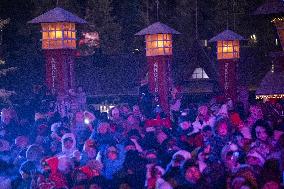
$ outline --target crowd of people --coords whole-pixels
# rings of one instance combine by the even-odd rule
[[[282,187],[283,180],[284,156],[284,119],[281,113],[284,109],[283,101],[268,105],[271,109],[265,108],[268,104],[260,102],[251,105],[247,113],[240,103],[233,104],[229,101],[217,102],[213,100],[207,103],[189,105],[185,108],[178,108],[172,109],[171,116],[167,116],[158,105],[153,110],[151,116],[144,114],[140,103],[133,106],[125,104],[114,107],[107,114],[99,112],[84,104],[84,94],[81,92],[81,101],[77,99],[81,104],[67,113],[60,110],[56,104],[37,99],[40,103],[26,103],[19,107],[4,107],[1,112],[0,139],[0,189],[14,189],[62,189],[66,188],[81,189],[189,189],[278,189]],[[280,113],[271,117],[271,110]],[[31,111],[31,105],[36,106],[35,111]]]

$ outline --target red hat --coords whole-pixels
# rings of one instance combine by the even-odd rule
[[[52,174],[53,173],[57,172],[58,166],[59,161],[57,157],[52,157],[45,160],[45,161],[49,166],[51,170]]]
[[[85,174],[88,178],[89,179],[95,176],[94,175],[94,174],[91,168],[87,166],[83,166],[78,169]]]
[[[242,121],[238,113],[235,112],[231,114],[230,119],[232,124],[235,125],[239,125],[241,122]]]

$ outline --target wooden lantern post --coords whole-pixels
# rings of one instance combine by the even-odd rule
[[[154,97],[154,103],[161,106],[164,112],[169,113],[169,104],[168,99],[172,80],[171,75],[170,68],[172,60],[173,49],[173,45],[172,35],[175,34],[180,34],[180,33],[164,24],[160,23],[161,22],[157,22],[153,24],[135,34],[136,35],[141,35],[145,36],[146,50],[146,55],[149,68],[149,88]]]
[[[239,61],[240,55],[240,40],[244,40],[244,38],[230,30],[225,30],[225,31],[221,33],[209,40],[209,42],[216,42],[217,44],[217,55],[219,74],[219,83],[224,93],[224,97],[227,98],[231,98],[232,100],[236,100],[237,98],[237,86],[236,67]]]
[[[46,62],[46,82],[48,89],[57,94],[66,94],[68,90],[75,87],[74,62],[76,47],[76,24],[82,24],[87,23],[86,21],[61,8],[57,7],[39,16],[28,22],[32,24],[41,24],[42,42],[42,48],[44,51]]]

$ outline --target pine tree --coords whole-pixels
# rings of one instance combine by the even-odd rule
[[[194,11],[195,4],[195,0],[180,0],[176,2],[176,6],[174,9],[175,14],[174,15],[169,21],[171,26],[175,29],[181,33],[181,36],[176,38],[175,41],[176,47],[177,51],[185,51],[189,49],[192,43],[195,38],[194,28],[195,10]]]
[[[118,17],[119,22],[122,28],[121,29],[122,38],[125,40],[125,52],[131,52],[135,49],[137,48],[137,44],[139,39],[135,37],[135,33],[142,29],[142,28],[145,24],[143,22],[142,17],[140,17],[140,13],[139,9],[140,5],[140,0],[130,0],[132,1],[126,0],[120,0],[116,7],[117,7],[117,9],[116,13]]]
[[[99,33],[100,43],[100,47],[103,53],[108,54],[117,54],[122,52],[122,49],[124,45],[124,42],[121,37],[121,29],[120,25],[116,22],[116,18],[113,15],[113,13],[112,0],[89,0],[87,3],[86,14],[85,18],[88,22],[91,30],[96,31]]]

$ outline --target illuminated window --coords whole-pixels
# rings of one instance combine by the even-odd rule
[[[203,68],[199,67],[200,68],[196,68],[193,73],[192,76],[193,79],[208,79],[209,78],[207,74],[206,73]]]
[[[150,56],[165,55],[172,55],[172,35],[170,34],[155,34],[151,35],[146,35],[146,56]]]
[[[76,36],[75,23],[59,22],[61,23],[43,23],[41,24],[42,28],[42,48],[45,49],[53,49],[72,48],[76,48]]]
[[[238,39],[233,41],[218,41],[217,44],[217,58],[220,59],[230,59],[239,58],[240,47]]]

